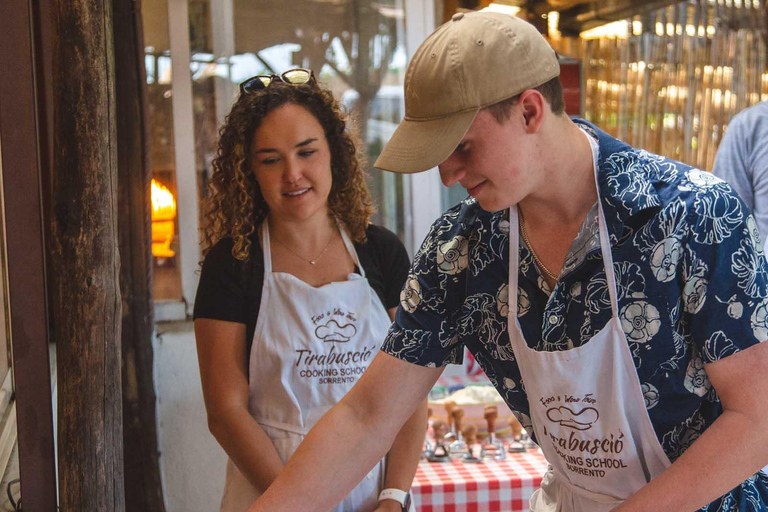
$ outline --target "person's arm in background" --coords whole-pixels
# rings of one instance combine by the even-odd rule
[[[749,157],[752,171],[751,174],[754,204],[752,208],[754,217],[760,233],[762,242],[768,246],[768,103],[763,105],[763,115],[758,122],[757,130],[754,134],[754,143],[753,150]]]
[[[743,124],[747,118],[743,115],[738,115],[731,120],[718,148],[712,170],[713,174],[729,183],[734,190],[747,204],[750,209],[754,209],[754,194],[751,169],[749,167],[747,158],[751,141],[745,140],[744,128]]]
[[[370,366],[350,392],[319,421],[309,433],[278,477],[263,495],[246,512],[281,511],[325,512],[341,500],[370,470],[388,451],[402,426],[421,404],[442,372],[443,368],[425,367],[403,361],[380,351]]]
[[[387,455],[386,474],[384,488],[392,488],[409,491],[415,475],[421,454],[426,433],[427,415],[427,400],[425,399],[399,431]],[[382,500],[376,512],[401,512],[402,508],[400,504],[393,500]],[[392,308],[388,312],[393,322],[397,308]]]
[[[246,324],[199,318],[194,323],[201,379],[209,430],[241,472],[258,491],[264,492],[283,468],[283,464],[271,440],[249,412],[249,385],[247,376],[246,333]]]
[[[768,102],[763,102],[745,110],[731,120],[718,150],[713,167],[713,174],[727,181],[741,198],[746,202],[753,214],[763,243],[768,246]]]

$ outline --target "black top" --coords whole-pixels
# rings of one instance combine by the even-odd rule
[[[264,273],[263,255],[258,231],[251,236],[250,258],[244,262],[235,259],[232,254],[233,242],[231,238],[225,238],[216,243],[207,254],[203,263],[193,314],[194,319],[203,318],[242,323],[246,325],[247,353],[250,353],[262,292]],[[380,298],[386,309],[399,305],[399,296],[408,274],[410,262],[404,246],[394,233],[380,226],[371,225],[366,229],[367,241],[362,244],[353,244],[370,285]]]

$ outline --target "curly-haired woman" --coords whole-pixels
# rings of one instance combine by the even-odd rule
[[[392,319],[410,265],[404,247],[394,234],[369,222],[373,210],[354,142],[345,126],[346,119],[331,93],[318,85],[308,70],[292,70],[281,75],[260,76],[247,80],[220,133],[218,153],[214,160],[205,230],[205,255],[195,307],[195,329],[202,384],[210,431],[229,455],[222,512],[242,512],[269,486],[315,422],[351,388],[376,354]],[[399,511],[408,508],[408,491],[416,470],[426,426],[426,404],[421,405],[395,439],[386,459],[372,469],[335,509],[342,512]]]

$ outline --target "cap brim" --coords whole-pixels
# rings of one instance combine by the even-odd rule
[[[479,109],[460,113],[449,117],[430,120],[414,120],[404,119],[400,124],[374,164],[376,168],[399,173],[415,173],[425,171],[438,165],[447,159],[459,144],[472,123]]]

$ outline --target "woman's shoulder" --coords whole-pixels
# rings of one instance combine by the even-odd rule
[[[235,258],[232,254],[232,250],[234,243],[233,238],[228,236],[220,239],[212,245],[206,253],[204,259],[205,261],[226,259],[228,257]]]
[[[395,233],[382,226],[371,224],[366,229],[367,241],[363,244],[356,246],[361,263],[366,272],[372,287],[380,297],[382,302],[387,309],[397,306],[401,289],[406,279],[411,262],[404,245]]]
[[[407,251],[403,243],[395,233],[385,227],[370,223],[366,230],[366,241],[361,244],[355,244],[359,253],[370,256],[381,264],[386,264],[392,262],[393,260],[408,259]]]
[[[366,235],[367,239],[364,245],[369,245],[377,248],[378,249],[389,247],[404,247],[403,243],[395,233],[386,228],[386,227],[374,224],[369,224],[366,230]]]
[[[203,261],[195,301],[193,317],[244,323],[248,326],[252,324],[250,313],[259,309],[253,307],[253,302],[258,301],[261,288],[257,281],[258,272],[263,272],[263,265],[255,264],[262,261],[261,250],[257,242],[252,240],[248,260],[238,260],[232,252],[236,242],[230,237],[223,237],[208,250]]]
[[[237,259],[233,253],[234,243],[234,239],[230,236],[225,236],[212,245],[205,255],[203,262],[203,268],[207,267],[230,266],[242,266],[244,261]],[[256,258],[260,259],[261,255],[261,248],[257,238],[253,234],[249,238],[250,242],[249,258],[245,261],[252,261]]]
[[[366,231],[367,239],[365,243],[361,244],[356,244],[356,248],[363,264],[370,263],[378,267],[381,272],[390,274],[397,269],[403,268],[407,269],[410,264],[410,259],[403,243],[395,233],[380,225],[370,224]]]

